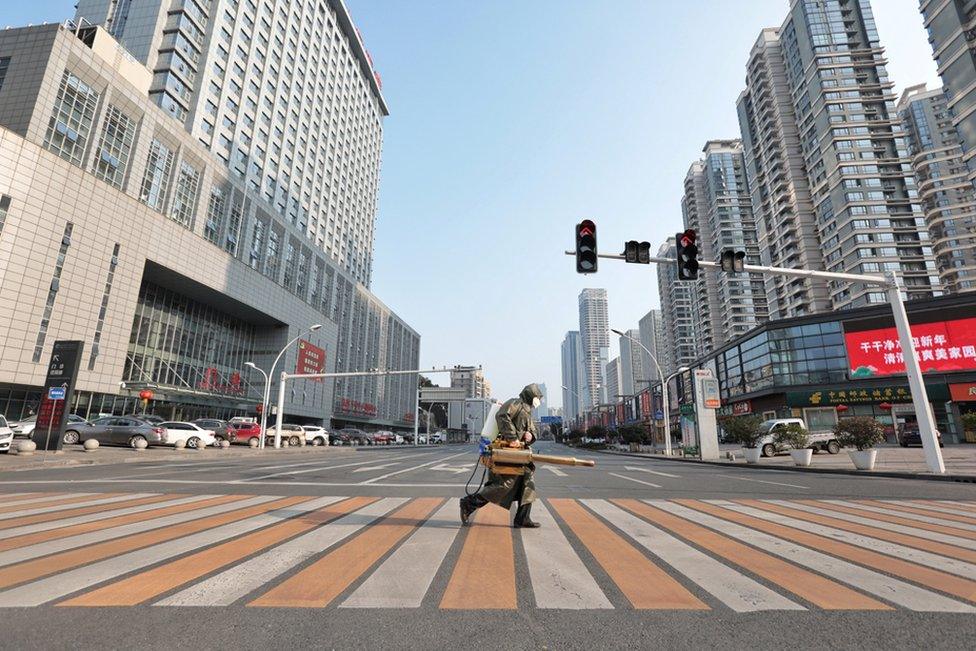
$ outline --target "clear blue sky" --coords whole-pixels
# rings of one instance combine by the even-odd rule
[[[626,239],[647,239],[656,245],[680,228],[680,199],[685,172],[708,139],[739,136],[734,103],[742,88],[747,55],[761,28],[781,25],[789,0],[690,0],[679,2],[640,0],[494,0],[487,2],[432,0],[346,0],[382,78],[391,114],[386,120],[373,290],[422,334],[422,365],[483,364],[498,397],[509,397],[530,381],[547,383],[551,405],[561,404],[559,346],[565,331],[578,328],[577,295],[583,287],[607,287],[611,328],[628,329],[657,302],[656,277],[647,267],[606,263],[596,276],[580,277],[563,251],[572,247],[572,225],[584,216],[597,221],[601,251],[618,253]],[[898,86],[939,82],[915,0],[872,0],[880,35],[888,51],[890,76]],[[74,14],[70,0],[38,0],[32,3],[3,2],[0,25],[61,20]]]

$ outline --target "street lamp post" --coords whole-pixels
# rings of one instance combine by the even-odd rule
[[[674,374],[666,378],[654,354],[638,340],[616,329],[611,329],[612,332],[628,340],[637,345],[647,354],[654,364],[658,374],[662,387],[662,406],[664,414],[665,444],[665,448],[666,456],[672,456],[671,434],[668,389],[668,382],[674,377],[681,373],[685,372],[687,368],[683,367]]]
[[[265,445],[265,435],[267,420],[267,414],[268,404],[270,397],[270,379],[269,374],[257,366],[253,362],[249,361],[244,365],[259,372],[264,377],[264,386],[262,394],[261,425],[261,432],[259,442],[260,449],[264,449]]]
[[[280,379],[278,409],[277,407],[276,420],[275,449],[280,448],[281,431],[283,422],[284,379]],[[271,367],[268,377],[273,377],[277,365],[288,349],[307,332],[302,331],[287,343],[280,351]],[[321,324],[316,324],[309,327],[307,331],[309,333],[319,330],[322,326]],[[266,433],[262,430],[262,444]],[[284,371],[281,375],[285,375]]]
[[[582,400],[577,392],[562,384],[562,389],[574,395],[576,399],[577,403],[577,409],[574,409],[574,422],[578,422],[580,415],[580,410],[582,406]]]

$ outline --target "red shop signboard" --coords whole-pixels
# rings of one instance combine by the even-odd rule
[[[976,369],[976,318],[911,325],[911,329],[921,368],[925,372],[959,371]],[[895,327],[871,330],[845,333],[845,341],[852,378],[862,378],[905,373],[904,358]]]
[[[325,364],[325,350],[316,346],[305,340],[299,340],[296,368],[296,374],[315,374],[324,372]],[[322,378],[313,378],[314,381],[322,382]]]

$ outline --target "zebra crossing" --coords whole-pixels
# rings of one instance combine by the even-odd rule
[[[490,610],[529,608],[562,610],[787,611],[859,611],[976,612],[976,501],[913,500],[649,499],[548,499],[537,502],[533,514],[544,527],[527,531],[511,530],[507,512],[490,506],[477,511],[471,527],[459,527],[456,500],[439,497],[310,496],[131,493],[22,493],[5,495],[0,506],[0,607],[205,607]]]

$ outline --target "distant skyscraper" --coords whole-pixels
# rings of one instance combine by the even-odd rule
[[[620,357],[613,357],[605,366],[605,372],[604,376],[606,384],[606,403],[616,403],[621,401],[621,395],[624,393],[621,388],[622,383]]]
[[[482,369],[458,369],[450,371],[450,384],[451,388],[463,388],[467,393],[467,397],[472,398],[486,398],[490,397],[490,386],[486,381]]]
[[[539,407],[534,407],[532,410],[532,416],[534,421],[540,421],[541,418],[549,415],[549,411],[547,397],[548,399],[548,391],[545,383],[539,383],[539,386],[543,394]]]
[[[681,204],[686,227],[698,231],[702,258],[708,260],[717,260],[725,249],[744,250],[748,264],[759,264],[757,236],[740,140],[712,140],[705,144],[703,159],[692,164],[685,181],[685,196]],[[706,354],[745,333],[769,318],[763,278],[756,274],[735,274],[704,272],[698,278],[695,305],[700,337],[699,352]]]
[[[976,181],[976,110],[976,41],[971,36],[973,14],[976,6],[973,0],[921,0],[920,7],[944,87],[949,110],[954,116],[954,122],[964,159],[969,170],[968,177],[970,181]]]
[[[670,264],[657,265],[657,274],[665,343],[672,370],[692,364],[698,357],[700,353],[698,346],[701,339],[696,330],[700,325],[695,315],[696,282],[678,280],[675,266]],[[672,236],[658,250],[658,257],[676,258],[676,243]]]
[[[562,343],[561,350],[562,387],[562,404],[566,419],[572,421],[579,417],[583,412],[584,377],[582,347],[580,333],[576,331],[568,331]]]
[[[904,133],[895,113],[894,99],[870,5],[866,0],[792,0],[788,16],[778,31],[763,31],[762,40],[778,35],[793,114],[775,113],[778,121],[766,122],[771,113],[755,114],[769,102],[782,101],[786,96],[772,94],[779,86],[758,83],[763,71],[750,68],[750,78],[756,82],[755,92],[750,87],[744,104],[740,97],[740,110],[752,162],[758,160],[756,150],[778,138],[789,144],[795,130],[811,195],[813,212],[803,210],[795,216],[762,207],[762,221],[767,225],[770,214],[788,223],[813,219],[818,233],[824,266],[829,272],[876,273],[892,268],[902,272],[908,299],[933,297],[942,293],[909,162]],[[879,288],[833,280],[827,285],[833,310],[887,302],[887,297]],[[759,182],[760,206],[764,189],[775,189],[779,173],[785,182],[791,168],[784,159],[778,172],[773,165],[765,173],[773,177]],[[780,225],[773,223],[771,231],[764,231],[764,246],[775,247],[775,257],[783,257],[782,246],[789,250],[791,240],[775,241],[770,236],[779,235]],[[788,297],[777,291],[777,305],[789,304]]]
[[[964,160],[959,138],[945,94],[942,89],[928,91],[923,84],[906,89],[898,104],[898,113],[907,134],[908,147],[919,189],[919,200],[924,211],[942,284],[948,292],[976,291],[976,201],[973,184],[967,180],[968,170]]]
[[[824,263],[794,110],[778,28],[769,28],[762,31],[750,54],[747,66],[746,87],[737,101],[738,114],[762,265],[823,270]],[[780,319],[830,310],[827,281],[768,275],[764,279],[770,319]]]
[[[382,121],[388,112],[372,62],[342,0],[293,0],[270,3],[230,0],[78,0],[75,16],[103,26],[140,62],[154,72],[149,97],[182,124],[256,194],[362,284],[370,286],[377,196],[382,144]],[[251,247],[254,237],[260,251],[285,245],[263,242],[282,235],[277,230],[264,226],[242,237]]]
[[[619,337],[620,357],[620,370],[621,380],[620,393],[624,395],[633,395],[646,388],[642,349],[637,343],[633,343],[629,337],[638,342],[640,341],[640,332],[637,328],[626,331],[627,337]]]
[[[609,330],[607,304],[607,294],[605,289],[589,288],[582,290],[579,296],[579,323],[583,356],[584,379],[583,394],[585,410],[601,403],[606,389],[604,379],[605,366],[609,359]]]
[[[668,347],[667,347],[661,310],[653,309],[640,319],[639,324],[640,341],[651,353],[655,358],[661,369],[666,375],[674,370],[673,364]],[[657,367],[646,352],[642,348],[641,353],[645,379],[652,380],[658,379]]]

